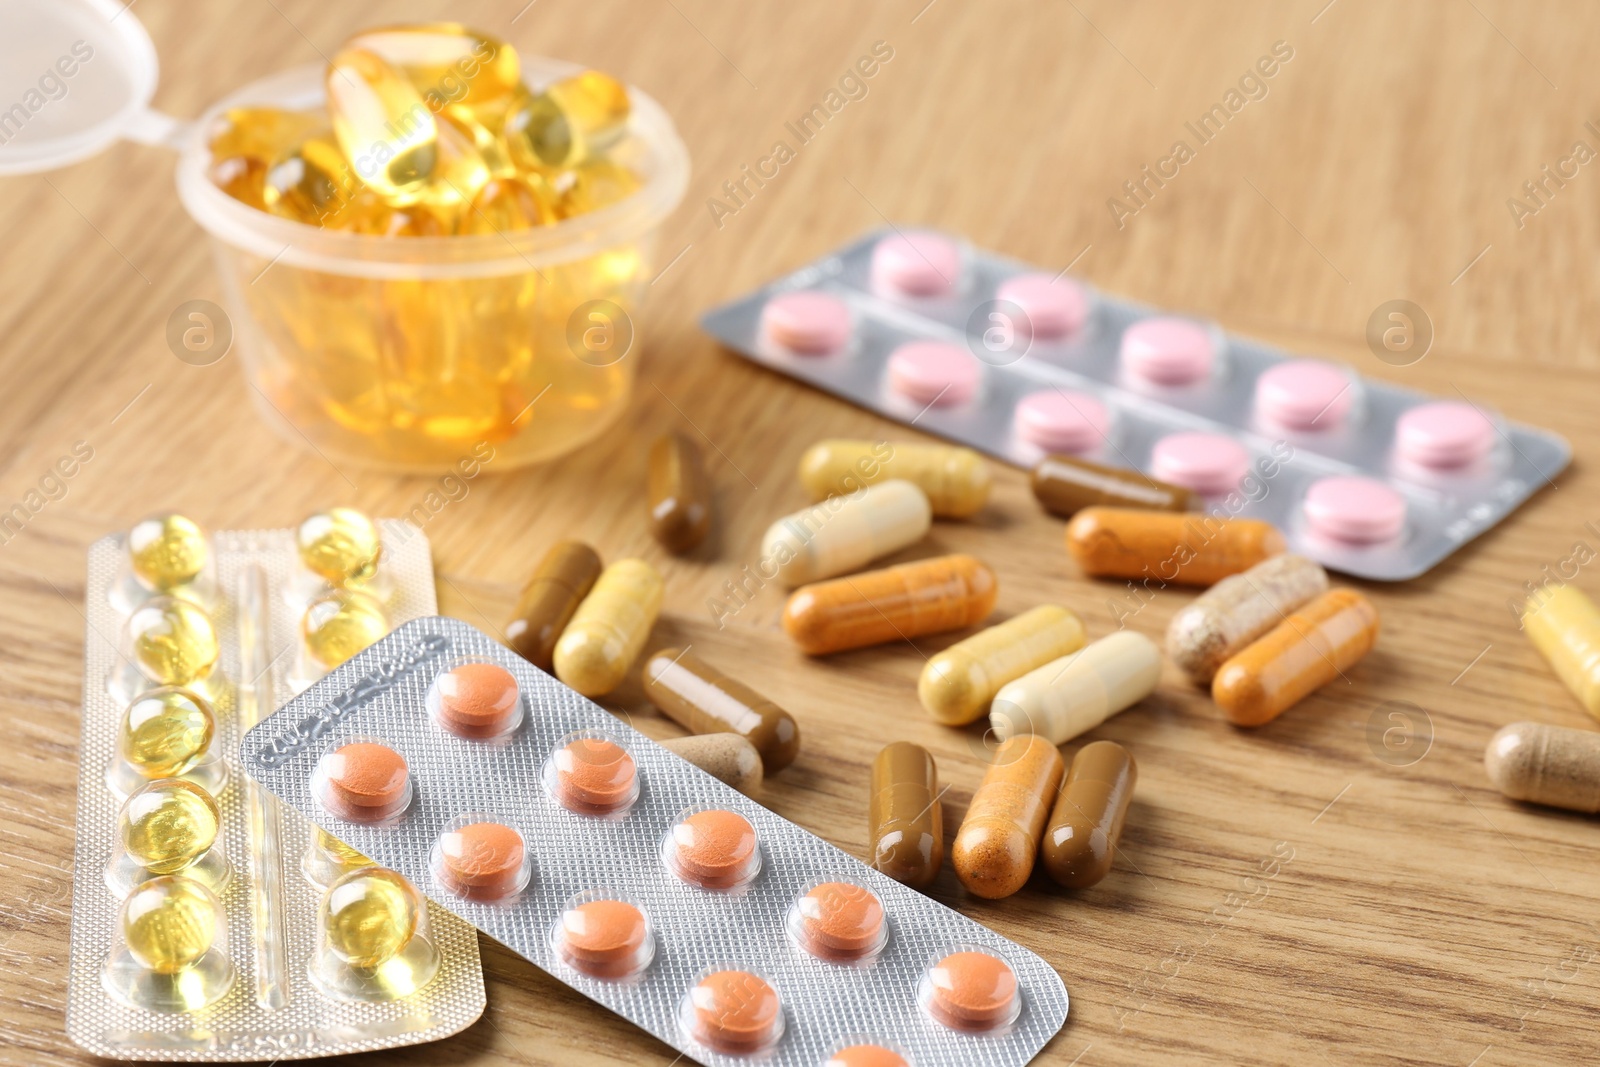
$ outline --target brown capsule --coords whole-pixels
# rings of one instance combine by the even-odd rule
[[[1052,798],[1062,781],[1063,760],[1057,747],[1038,735],[1016,735],[999,746],[954,841],[952,863],[965,888],[979,896],[991,899],[1007,897],[1021,889],[1032,872]]]
[[[808,654],[818,655],[973,626],[992,613],[998,593],[998,580],[991,569],[971,556],[957,553],[803,586],[790,596],[783,615],[784,630]]]
[[[1191,490],[1152,479],[1135,470],[1107,466],[1061,455],[1045,455],[1031,474],[1031,487],[1036,498],[1047,511],[1067,518],[1086,508],[1098,506],[1177,512],[1191,511],[1195,498]]]
[[[734,733],[716,733],[675,738],[660,742],[662,746],[727,785],[750,797],[759,796],[764,780],[764,772],[760,754],[748,740]]]
[[[1121,745],[1110,741],[1097,741],[1083,747],[1073,759],[1043,837],[1043,859],[1047,872],[1062,886],[1075,889],[1089,888],[1103,879],[1111,871],[1138,775],[1133,757]]]
[[[699,448],[680,432],[670,432],[656,440],[649,453],[647,484],[651,534],[669,551],[680,554],[691,551],[703,541],[709,531],[711,519],[711,487]]]
[[[557,544],[546,555],[521,592],[513,618],[506,628],[506,636],[511,648],[541,670],[551,671],[555,645],[580,603],[593,587],[603,567],[600,558],[594,549],[581,542],[571,541]]]
[[[1068,551],[1087,575],[1152,580],[1162,583],[1209,586],[1230,575],[1237,574],[1287,549],[1283,535],[1270,524],[1259,520],[1100,507],[1082,509],[1067,525],[1065,537]]]
[[[800,749],[800,735],[797,723],[789,713],[743,683],[729,677],[685,650],[665,649],[650,655],[641,674],[646,695],[661,711],[678,724],[695,734],[734,733],[748,740],[761,755],[766,773],[773,774],[792,763]]]
[[[1523,721],[1506,726],[1496,733],[1485,750],[1485,764],[1489,779],[1506,797],[1586,813],[1600,812],[1600,733]]]
[[[942,809],[939,800],[936,765],[932,756],[922,747],[909,742],[894,742],[881,750],[873,764],[868,830],[874,847],[873,866],[882,873],[913,888],[924,888],[934,880],[942,865],[944,851]]]
[[[1212,682],[1213,699],[1237,726],[1259,726],[1271,721],[1300,700],[1350,669],[1372,649],[1379,633],[1379,618],[1376,608],[1359,592],[1342,588],[1322,594],[1222,665]]]

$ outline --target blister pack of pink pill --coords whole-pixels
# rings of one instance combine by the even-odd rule
[[[1027,1063],[1065,1023],[1069,1000],[1061,979],[1043,959],[849,856],[687,763],[463,621],[434,616],[410,622],[336,669],[244,736],[239,752],[243,768],[282,800],[349,846],[402,873],[434,900],[555,977],[703,1064],[813,1067],[864,1047],[878,1063],[902,1062],[919,1067],[997,1067]]]
[[[1043,273],[935,231],[888,229],[871,233],[826,258],[705,314],[702,326],[745,357],[886,416],[1028,468],[1051,452],[1127,469],[1197,492],[1212,514],[1266,519],[1284,531],[1292,550],[1345,573],[1376,580],[1399,581],[1420,575],[1505,517],[1569,463],[1571,446],[1558,434],[1506,421],[1474,397],[1435,398],[1361,376],[1343,363],[1295,357],[1205,323],[1102,294],[1063,274]]]

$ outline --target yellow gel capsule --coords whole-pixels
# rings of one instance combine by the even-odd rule
[[[195,579],[205,567],[209,554],[206,535],[199,525],[184,516],[174,513],[164,513],[141,520],[129,531],[127,542],[131,567],[136,578],[148,588],[161,592],[168,592]]]
[[[523,170],[570,167],[592,158],[620,139],[625,130],[631,107],[625,86],[613,78],[598,71],[589,71],[557,81],[538,94],[521,92],[506,118],[505,133],[514,160]]]
[[[503,233],[552,224],[559,220],[555,195],[543,177],[537,174],[491,179],[481,190],[462,219],[460,231],[465,234]]]
[[[491,178],[490,169],[474,142],[472,133],[461,125],[442,115],[436,122],[437,138],[437,161],[432,179],[423,190],[421,200],[455,220],[464,211]]]
[[[179,687],[163,687],[148,691],[130,703],[124,714],[118,741],[118,756],[142,777],[150,779],[170,778],[186,773],[206,754],[215,732],[215,716],[210,704],[197,694]]]
[[[208,148],[214,160],[232,157],[252,159],[266,166],[282,157],[326,124],[326,120],[316,112],[292,111],[271,107],[239,107],[227,109],[219,116],[210,133]]]
[[[457,23],[441,22],[385,27],[364,31],[351,38],[346,46],[373,52],[404,73],[432,110],[436,113],[449,106],[475,107],[501,99],[521,86],[520,60],[514,48],[496,38]]]
[[[1081,649],[1085,641],[1085,626],[1070,610],[1054,605],[1042,605],[944,649],[927,662],[919,678],[918,694],[923,707],[935,720],[948,725],[962,725],[980,718],[1003,686],[1056,659]]]
[[[337,507],[310,515],[296,529],[296,547],[301,561],[308,570],[337,587],[367,582],[376,572],[383,550],[381,537],[376,526],[368,516],[354,508]]]
[[[891,479],[902,479],[917,485],[927,495],[935,517],[968,518],[982,509],[989,498],[992,481],[990,465],[974,450],[960,446],[895,443],[879,441],[832,439],[818,442],[805,452],[799,464],[799,479],[815,500],[853,492],[858,488]]]
[[[451,232],[451,223],[444,214],[423,202],[402,206],[391,205],[371,189],[362,188],[356,192],[350,205],[330,224],[330,228],[356,233],[385,237],[406,237],[445,236]]]
[[[437,126],[433,114],[406,76],[374,52],[347,47],[334,56],[326,76],[328,104],[338,145],[361,181],[396,204],[406,204],[420,196],[432,180],[438,163]]]
[[[319,827],[314,828],[316,846],[333,862],[350,871],[374,865],[372,860]]]
[[[559,210],[563,218],[587,214],[619,202],[637,190],[641,184],[639,178],[627,167],[605,160],[592,160],[581,164],[563,177],[564,181],[557,184],[560,191]]]
[[[663,580],[654,567],[641,559],[625,559],[606,567],[588,595],[582,601],[555,647],[553,665],[557,678],[578,692],[590,698],[610,692],[620,683],[639,654],[660,611],[664,594]]]
[[[376,969],[400,953],[415,935],[422,905],[414,888],[398,873],[384,868],[369,867],[344,876],[332,885],[323,898],[321,909],[322,928],[328,945],[339,958],[352,967],[364,970]]]
[[[1536,596],[1522,615],[1523,627],[1534,645],[1550,664],[1559,678],[1592,716],[1600,720],[1600,606],[1583,593],[1569,585],[1562,585]]]
[[[135,888],[124,903],[121,915],[122,933],[130,954],[140,965],[157,974],[177,974],[199,961],[214,944],[221,924],[221,908],[216,896],[199,883],[181,876],[167,875],[148,880]]]
[[[517,174],[518,170],[510,154],[509,147],[499,131],[504,119],[505,104],[470,109],[465,107],[449,107],[439,114],[438,119],[442,126],[448,124],[464,136],[486,168],[489,177],[501,178]],[[532,175],[538,172],[527,172]]]
[[[381,604],[366,594],[351,590],[339,589],[319,597],[308,605],[301,623],[301,635],[308,653],[323,667],[330,671],[389,633],[389,622]]]
[[[216,664],[220,649],[214,626],[208,614],[201,608],[185,600],[168,595],[150,600],[136,609],[128,621],[129,646],[136,666],[146,677],[162,686],[183,686],[207,678]]]
[[[216,801],[203,789],[183,779],[169,778],[149,783],[131,795],[121,811],[119,829],[124,850],[138,864],[157,874],[170,874],[183,870],[214,845],[218,833],[220,816]]]
[[[262,196],[266,209],[272,214],[309,225],[327,228],[339,228],[360,187],[348,162],[331,136],[324,132],[312,136],[272,163],[265,174]]]
[[[926,495],[911,482],[896,480],[873,485],[850,495],[826,500],[778,520],[765,533],[760,554],[766,566],[775,568],[778,580],[791,587],[857,571],[873,560],[894,553],[926,537],[931,525],[931,509]]]
[[[265,164],[250,157],[234,156],[214,160],[208,169],[208,176],[214,184],[231,197],[256,209],[266,211],[264,192],[267,168]]]

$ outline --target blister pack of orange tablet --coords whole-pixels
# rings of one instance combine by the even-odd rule
[[[915,1067],[998,1067],[1027,1063],[1064,1024],[1069,1000],[1061,979],[1042,958],[856,860],[694,767],[464,622],[437,617],[413,620],[334,670],[245,736],[238,753],[246,773],[327,832],[415,883],[428,897],[564,982],[701,1063],[713,1065],[911,1064]]]
[[[66,1029],[73,1041],[93,1054],[124,1060],[271,1062],[417,1044],[454,1034],[482,1015],[486,992],[473,928],[283,806],[241,772],[233,756],[243,732],[318,673],[317,657],[382,627],[436,610],[428,543],[410,526],[355,517],[373,539],[377,570],[363,592],[332,588],[308,570],[296,530],[204,532],[180,516],[162,514],[92,545],[88,560],[85,669]],[[394,914],[383,940],[363,933],[359,919]],[[323,544],[327,516],[315,516],[300,528]]]

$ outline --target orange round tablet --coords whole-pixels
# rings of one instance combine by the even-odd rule
[[[411,791],[406,761],[398,752],[380,743],[363,741],[345,744],[324,756],[322,762],[325,786],[321,798],[326,808],[349,821],[378,821],[396,814],[409,803]]]
[[[927,1010],[941,1023],[956,1029],[983,1030],[1005,1025],[1014,1018],[1017,1008],[1017,983],[1013,970],[1002,960],[983,951],[960,951],[947,956],[934,965],[928,975]]]
[[[579,737],[555,752],[552,760],[555,771],[553,789],[562,804],[572,810],[587,814],[604,814],[618,811],[630,805],[638,794],[637,771],[633,759],[623,747],[609,740]]]
[[[598,977],[623,977],[639,969],[645,961],[649,928],[643,912],[631,903],[601,898],[570,907],[563,913],[560,930],[561,946],[568,962],[577,969]]]
[[[795,907],[795,936],[807,950],[820,957],[835,959],[858,959],[877,950],[885,938],[884,909],[877,895],[862,886],[843,882],[826,882],[816,886],[798,900]]]
[[[780,999],[775,989],[761,977],[744,971],[724,970],[708,974],[692,990],[689,997],[689,1024],[693,1037],[714,1049],[735,1054],[759,1051],[777,1038],[782,1029],[782,1015]]]
[[[434,682],[434,713],[439,724],[461,736],[478,739],[497,736],[516,722],[520,711],[520,692],[515,678],[502,667],[487,663],[466,663],[439,675]]]
[[[854,1045],[837,1051],[824,1063],[823,1067],[908,1067],[907,1061],[897,1053],[881,1046],[873,1045]]]
[[[523,885],[525,849],[522,835],[512,827],[492,822],[476,822],[443,833],[439,840],[437,875],[448,889],[460,896],[477,900],[500,899],[517,892]]]
[[[720,889],[733,888],[749,880],[759,868],[760,861],[756,831],[747,819],[732,811],[714,809],[694,813],[679,821],[672,829],[669,857],[671,864],[680,877],[706,888]]]

